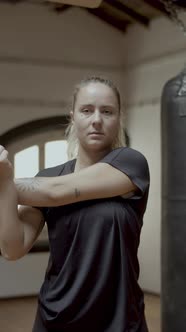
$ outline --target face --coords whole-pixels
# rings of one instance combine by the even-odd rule
[[[113,143],[115,140],[118,132],[119,126],[119,108],[117,98],[113,90],[109,87],[101,83],[95,82],[97,83],[89,83],[81,88],[78,93],[76,100],[75,109],[71,114],[79,144],[79,145],[87,150],[96,151],[108,150],[112,148]]]

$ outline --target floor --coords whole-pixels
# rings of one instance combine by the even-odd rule
[[[33,323],[36,307],[37,300],[34,296],[30,298],[21,298],[5,300],[0,300],[0,332],[31,332],[31,328]],[[149,332],[160,332],[160,300],[159,296],[147,294],[145,295],[146,315],[147,321],[149,329]]]

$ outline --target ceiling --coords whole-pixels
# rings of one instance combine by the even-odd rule
[[[119,30],[125,33],[129,25],[136,23],[147,27],[152,19],[162,15],[169,16],[161,0],[103,0],[101,4],[98,8],[93,9],[81,7],[82,10],[86,10],[91,14],[110,25]],[[24,3],[28,2],[36,4],[43,4],[49,10],[55,11],[58,15],[62,14],[66,11],[73,8],[73,6],[62,4],[54,0],[0,0],[0,3],[7,2],[13,5],[19,5],[19,3]],[[60,0],[61,2],[64,0]]]

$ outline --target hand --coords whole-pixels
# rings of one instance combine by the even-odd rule
[[[8,152],[1,144],[0,147],[0,183],[1,183],[7,180],[13,180],[13,176],[14,176],[13,172],[13,168],[11,163],[8,159]]]

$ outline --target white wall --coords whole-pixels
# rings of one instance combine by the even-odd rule
[[[48,260],[48,253],[36,253],[38,254],[33,253],[26,256],[17,261],[13,261],[11,262],[6,260],[1,257],[0,260],[0,273],[1,277],[0,288],[0,298],[8,298],[14,296],[23,296],[37,294],[44,279],[44,272],[46,268]]]
[[[123,79],[123,92],[126,96],[128,107],[128,129],[131,140],[131,146],[141,151],[146,157],[149,163],[151,178],[151,183],[149,195],[149,200],[146,213],[144,219],[144,225],[142,230],[141,243],[139,250],[139,257],[141,269],[140,284],[145,290],[157,293],[161,292],[161,268],[160,270],[161,261],[160,257],[161,251],[161,155],[161,108],[160,104],[162,89],[167,80],[175,76],[182,70],[186,61],[186,56],[185,39],[182,32],[171,22],[167,19],[163,18],[159,18],[151,22],[149,29],[137,26],[131,27],[123,41],[123,52],[125,64]]]
[[[67,10],[63,14],[58,15],[53,12],[46,6],[33,5],[21,3],[15,6],[6,4],[0,4],[0,43],[1,47],[0,56],[0,114],[2,121],[0,121],[0,133],[6,132],[6,130],[17,125],[33,119],[45,117],[51,115],[58,115],[67,110],[61,110],[61,107],[52,107],[50,103],[59,102],[68,102],[72,92],[75,83],[87,75],[100,74],[112,77],[120,86],[122,55],[119,49],[122,39],[122,35],[112,28],[93,16],[89,15],[86,11],[75,8]],[[50,105],[43,107],[38,106],[40,101],[44,101]],[[21,107],[20,99],[22,103],[24,97],[24,105]],[[32,106],[34,101],[36,106]]]
[[[144,289],[156,293],[160,293],[160,234],[161,224],[160,226],[161,218],[161,174],[160,129],[160,116],[159,105],[146,105],[142,107],[134,107],[130,109],[130,115],[128,121],[128,127],[129,135],[131,138],[131,146],[142,152],[146,157],[149,163],[151,180],[149,195],[149,199],[146,212],[144,218],[144,224],[142,229],[141,240],[139,251],[140,269],[141,267],[140,279],[140,283]]]
[[[13,6],[6,4],[0,4],[0,42],[1,46],[0,57],[0,135],[13,127],[31,120],[66,113],[67,109],[56,106],[54,102],[61,102],[68,103],[74,84],[88,74],[103,74],[113,79],[119,87],[122,95],[126,97],[128,108],[128,120],[127,124],[132,146],[144,153],[149,162],[151,177],[151,185],[147,210],[145,215],[139,254],[141,269],[140,283],[144,289],[156,293],[160,293],[160,240],[161,218],[161,148],[160,125],[160,99],[162,88],[167,80],[178,73],[182,68],[186,58],[185,45],[185,40],[181,32],[170,22],[166,19],[162,18],[154,20],[148,29],[138,25],[131,27],[125,35],[121,33],[82,10],[77,9],[69,10],[58,16],[44,6],[25,4]],[[36,293],[43,277],[46,263],[46,257],[35,254],[26,257],[18,263],[5,262],[0,257],[0,270],[1,280],[0,297],[14,295]],[[31,283],[28,275],[34,270],[39,279]],[[19,282],[16,289],[15,280]],[[41,100],[45,105],[41,106]]]

